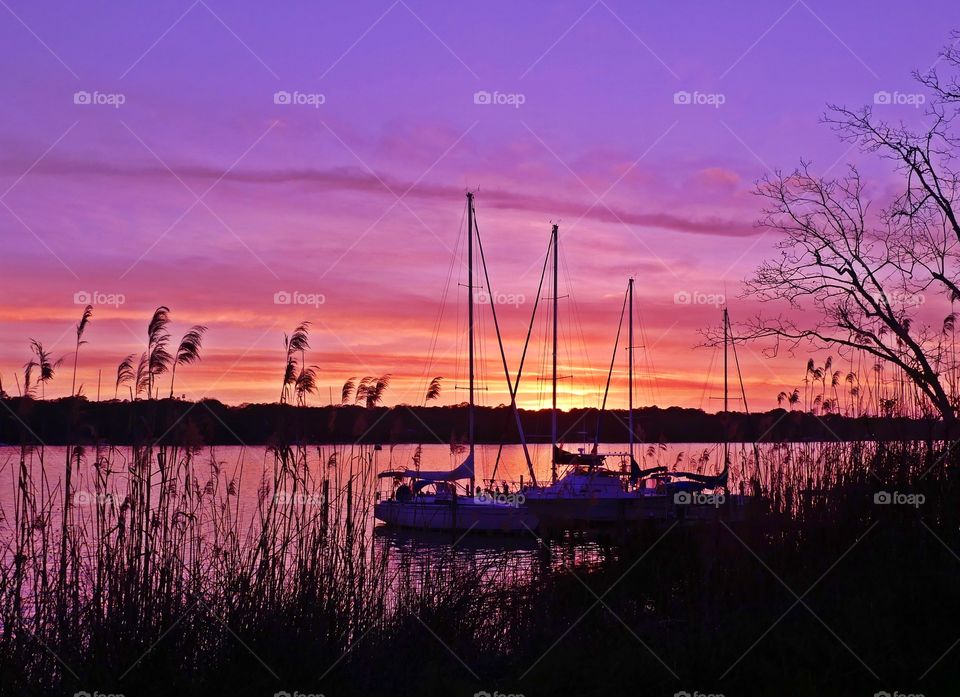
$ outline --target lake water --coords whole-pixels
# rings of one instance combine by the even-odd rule
[[[209,447],[190,452],[168,448],[162,469],[154,449],[150,468],[151,491],[158,492],[162,479],[167,490],[179,495],[188,487],[194,494],[192,506],[205,533],[228,522],[249,545],[266,508],[273,502],[307,511],[307,516],[328,516],[344,521],[349,507],[354,529],[390,558],[390,566],[428,574],[432,566],[453,561],[476,567],[479,578],[494,573],[502,583],[511,581],[501,576],[528,577],[549,567],[596,563],[618,551],[598,537],[577,535],[545,543],[533,534],[509,538],[387,530],[373,519],[372,510],[377,491],[388,492],[393,478],[378,479],[380,472],[413,467],[419,451],[420,469],[451,470],[464,460],[467,451],[452,452],[448,445],[403,445],[375,449],[370,446],[309,446],[298,451],[303,459],[284,469],[273,450],[263,447]],[[96,538],[98,511],[110,505],[115,520],[138,473],[131,447],[84,448],[78,465],[72,467],[72,522],[88,531],[91,542]],[[730,490],[735,491],[756,471],[755,454],[759,454],[761,478],[782,488],[808,486],[834,457],[825,457],[834,448],[849,447],[844,444],[787,443],[755,445],[730,443]],[[27,450],[23,467],[32,483],[30,488],[50,534],[45,537],[46,555],[54,560],[62,508],[66,447]],[[642,468],[664,466],[670,469],[716,474],[721,468],[723,445],[706,443],[668,444],[640,444],[635,445],[635,455]],[[481,445],[476,448],[477,484],[483,484],[495,474],[496,484],[531,481],[521,445]],[[19,447],[0,446],[0,544],[13,539],[21,455]],[[528,447],[536,476],[541,483],[550,481],[550,445],[539,444]],[[606,463],[611,467],[628,467],[627,444],[601,444],[600,453],[612,453]],[[157,506],[158,493],[152,493],[151,506]],[[575,451],[578,446],[565,443],[565,449]]]
[[[375,484],[375,474],[386,470],[412,468],[419,446],[421,470],[454,469],[466,456],[466,450],[453,453],[448,445],[422,445],[402,444],[375,450],[353,446],[309,446],[304,449],[309,470],[319,480],[345,481],[347,476],[360,477],[368,484]],[[201,449],[193,454],[193,473],[202,486],[221,477],[235,486],[240,512],[250,513],[257,505],[258,493],[273,471],[274,453],[263,447],[220,446]],[[713,474],[721,468],[722,445],[701,443],[683,444],[635,444],[635,456],[642,467],[664,466]],[[76,504],[85,505],[95,494],[96,488],[93,484],[93,463],[100,457],[105,466],[101,467],[100,476],[108,475],[114,492],[119,494],[127,484],[127,473],[133,458],[131,447],[121,446],[101,449],[85,448],[79,468],[74,470],[72,487]],[[476,449],[477,483],[484,482],[494,476],[498,484],[505,481],[513,485],[531,482],[522,445],[479,445]],[[29,451],[26,465],[37,482],[44,480],[44,488],[50,492],[54,510],[56,497],[52,493],[64,475],[66,447],[48,447]],[[7,512],[14,503],[21,451],[19,447],[3,446],[0,450],[0,506]],[[538,444],[527,446],[538,481],[550,481],[550,445]],[[610,467],[627,466],[627,459],[619,455],[627,451],[627,444],[601,444],[599,452],[614,453],[607,461]],[[750,447],[744,444],[731,444],[731,452],[736,453]],[[735,484],[740,476],[735,467],[731,471],[731,483]],[[337,463],[330,467],[330,457],[335,451]],[[153,477],[159,482],[159,469],[154,465]],[[567,449],[575,451],[576,445],[565,445]],[[362,486],[356,492],[359,498]]]

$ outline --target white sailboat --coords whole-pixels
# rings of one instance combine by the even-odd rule
[[[473,193],[467,192],[468,317],[469,385],[468,434],[469,438],[469,454],[459,466],[449,471],[425,471],[410,469],[383,472],[378,475],[382,480],[391,480],[391,489],[374,503],[374,517],[388,526],[425,530],[501,533],[528,533],[538,526],[537,517],[524,503],[524,495],[520,492],[481,490],[475,487],[475,364],[474,317],[474,241],[475,231]],[[510,385],[511,396],[515,392]]]

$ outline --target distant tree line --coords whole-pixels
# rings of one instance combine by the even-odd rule
[[[444,444],[457,451],[466,442],[467,406],[378,406],[370,408],[353,404],[316,407],[299,407],[289,404],[252,404],[231,407],[215,400],[189,402],[173,399],[93,402],[77,397],[54,400],[37,400],[15,397],[2,400],[6,408],[0,409],[0,442],[10,444],[58,445],[104,443],[113,444],[246,445],[305,443]],[[646,407],[634,411],[637,442],[682,442],[844,440],[924,440],[938,435],[943,421],[900,417],[846,417],[836,414],[821,415],[780,409],[758,414],[730,413],[710,414],[698,409]],[[622,443],[628,440],[626,412],[619,410],[576,409],[559,414],[561,441],[569,447],[595,442]],[[477,442],[495,444],[520,442],[514,417],[509,406],[477,408]],[[528,443],[549,442],[550,410],[519,410]]]

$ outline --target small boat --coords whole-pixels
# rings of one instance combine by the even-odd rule
[[[525,495],[520,491],[495,491],[475,487],[475,405],[474,276],[474,240],[476,232],[473,192],[467,192],[467,238],[469,354],[469,401],[468,418],[469,454],[459,466],[449,471],[425,471],[410,469],[382,472],[377,477],[391,483],[389,491],[380,493],[374,505],[374,517],[388,526],[422,530],[529,534],[539,526],[536,516],[525,504]],[[512,398],[516,394],[513,386],[509,385]],[[515,398],[512,402],[516,416]]]

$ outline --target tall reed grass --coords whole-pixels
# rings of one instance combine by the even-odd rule
[[[328,695],[519,693],[615,694],[626,682],[674,692],[683,688],[765,695],[756,680],[796,680],[794,695],[879,684],[829,633],[836,630],[870,666],[882,666],[889,680],[906,676],[930,653],[950,646],[949,616],[960,609],[955,591],[960,562],[947,558],[944,546],[956,545],[960,502],[955,482],[957,458],[944,443],[782,444],[760,451],[761,492],[769,502],[769,516],[733,530],[718,522],[695,530],[654,528],[600,537],[587,558],[566,552],[584,543],[577,535],[541,544],[531,536],[534,563],[511,567],[511,554],[465,555],[451,539],[415,564],[371,531],[375,455],[368,446],[308,447],[282,444],[266,450],[262,467],[219,461],[216,451],[169,446],[67,447],[65,477],[54,479],[50,448],[25,446],[4,467],[15,487],[10,510],[3,510],[3,553],[0,559],[0,691],[4,694],[73,694],[80,691],[135,695],[322,693]],[[801,593],[833,564],[838,566],[807,600],[830,627],[829,632],[800,607],[721,681],[720,676],[794,600],[782,583]],[[873,494],[882,490],[924,494],[923,508],[877,506]],[[745,448],[735,452],[733,468],[751,472],[758,452]],[[893,636],[894,628],[912,622],[924,635],[907,643]],[[257,483],[256,501],[245,508],[238,493],[250,479]],[[949,685],[957,671],[948,665],[930,679]],[[867,530],[879,544],[847,549]],[[830,676],[804,673],[819,660]],[[897,605],[911,592],[912,609]]]

